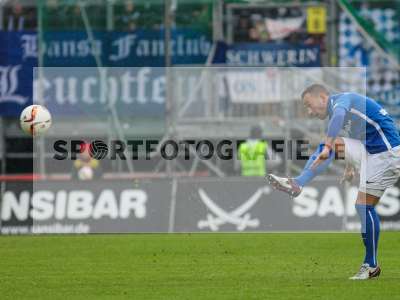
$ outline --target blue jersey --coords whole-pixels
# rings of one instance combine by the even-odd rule
[[[343,107],[346,111],[343,128],[348,132],[350,138],[357,139],[361,141],[365,146],[367,151],[372,154],[387,151],[396,146],[400,145],[400,138],[399,133],[393,120],[388,114],[386,110],[381,107],[377,102],[370,98],[354,93],[342,93],[329,96],[328,109],[329,118],[331,118],[336,107]]]

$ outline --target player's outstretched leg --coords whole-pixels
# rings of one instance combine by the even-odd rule
[[[305,166],[303,170],[299,176],[295,178],[291,178],[279,177],[272,174],[268,174],[267,177],[268,182],[276,189],[288,193],[292,197],[297,197],[301,193],[302,187],[308,184],[315,177],[325,171],[335,156],[335,152],[331,151],[329,158],[322,162],[313,169],[311,167],[313,163],[318,157],[322,150],[325,144],[320,144],[317,149],[310,157]]]
[[[269,183],[272,187],[276,189],[287,193],[292,197],[297,197],[301,192],[302,188],[291,178],[279,177],[273,174],[267,174],[267,179]]]

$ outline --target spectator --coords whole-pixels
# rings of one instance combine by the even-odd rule
[[[197,28],[203,30],[211,30],[212,28],[211,6],[208,4],[203,4],[198,8],[194,10],[193,9],[192,18],[190,24],[189,24],[191,28]]]
[[[64,21],[65,23],[65,18],[60,18],[60,12],[62,12],[62,9],[58,2],[58,0],[47,0],[44,7],[44,11],[43,12],[45,17],[43,19],[43,27],[46,28],[50,28],[54,30],[58,30],[58,29],[62,28],[60,22]],[[65,6],[64,8],[63,6],[64,10],[65,12]]]
[[[240,16],[238,22],[238,26],[236,30],[235,31],[235,36],[234,41],[237,42],[248,42],[250,38],[250,22],[248,17],[244,16]]]
[[[32,6],[30,7],[26,7],[25,9],[25,13],[24,30],[37,30],[37,8]]]
[[[92,30],[103,30],[106,28],[105,7],[99,3],[93,2],[93,5],[90,1],[84,2],[82,1],[77,4],[72,6],[68,6],[66,23],[63,25],[64,29],[69,30],[75,30],[79,31],[83,30],[87,30],[86,25]],[[86,16],[88,20],[88,24],[85,24],[84,17]],[[60,16],[60,13],[56,14]]]
[[[85,27],[82,16],[81,10],[81,6],[78,4],[74,6],[72,6],[69,8],[70,12],[69,13],[71,16],[68,27],[72,30],[77,30],[84,29]]]
[[[136,30],[138,26],[138,22],[140,17],[140,13],[137,9],[137,8],[135,4],[132,0],[130,1],[126,1],[124,5],[124,9],[119,18],[119,23],[118,27],[122,29],[122,30],[131,31]]]
[[[9,31],[21,31],[25,29],[25,17],[23,13],[24,11],[23,7],[19,2],[15,2],[13,5],[4,11],[5,19],[4,17],[5,23],[5,29]]]
[[[250,134],[250,138],[239,146],[239,157],[241,164],[241,175],[247,177],[265,177],[267,172],[266,171],[266,163],[268,160],[268,167],[274,168],[282,163],[282,159],[277,154],[273,152],[266,141],[262,139],[262,130],[260,126],[252,126]]]
[[[99,178],[101,174],[101,170],[99,161],[91,157],[89,153],[89,144],[83,144],[81,148],[82,150],[78,157],[73,163],[73,167],[72,178],[80,180],[91,180],[97,178]]]
[[[255,17],[254,27],[250,29],[250,38],[252,41],[261,42],[267,42],[270,38],[269,39],[269,34],[267,28],[265,24],[261,18],[261,16],[255,15],[252,16]]]

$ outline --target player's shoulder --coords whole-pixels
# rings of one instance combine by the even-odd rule
[[[378,111],[382,108],[377,101],[365,95],[360,94],[352,92],[347,92],[343,93],[336,94],[331,96],[332,102],[331,104],[334,109],[338,107],[342,107],[349,111],[353,109],[363,112],[374,112]]]
[[[331,94],[330,97],[332,99],[335,101],[340,101],[352,99],[365,99],[366,97],[360,94],[352,92],[343,92],[341,93]]]
[[[352,92],[343,92],[345,93],[340,93],[331,95],[330,97],[333,105],[341,103],[344,103],[348,106],[366,105],[371,104],[375,104],[376,102],[375,100],[364,95],[358,93]]]
[[[343,93],[331,94],[330,97],[330,104],[332,108],[332,110],[334,110],[338,107],[342,107],[349,111],[354,104],[354,100],[357,99],[357,93],[344,92]]]

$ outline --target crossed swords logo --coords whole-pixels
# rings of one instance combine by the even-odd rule
[[[257,190],[248,200],[232,211],[229,212],[224,210],[220,207],[208,196],[204,190],[200,188],[198,191],[200,197],[202,201],[206,206],[214,215],[208,213],[205,220],[200,220],[198,223],[198,228],[200,229],[209,228],[213,231],[218,231],[220,226],[228,223],[235,225],[238,231],[242,231],[248,227],[255,228],[259,226],[260,222],[258,218],[251,219],[251,215],[248,212],[257,202],[263,194],[270,194],[270,187],[262,187]]]

